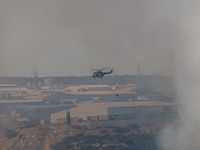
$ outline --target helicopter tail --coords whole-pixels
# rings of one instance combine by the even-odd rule
[[[111,68],[110,73],[111,74],[114,70],[115,69]]]

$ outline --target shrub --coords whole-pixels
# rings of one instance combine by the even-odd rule
[[[5,137],[8,137],[6,138],[11,139],[18,135],[16,131],[14,130],[9,129],[5,129],[5,135],[4,133]]]

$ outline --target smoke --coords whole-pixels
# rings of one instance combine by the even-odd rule
[[[161,148],[165,150],[199,150],[200,148],[200,87],[200,58],[199,60],[200,52],[200,20],[199,16],[200,12],[200,1],[181,1],[180,5],[179,5],[181,9],[179,18],[181,23],[180,24],[180,41],[179,45],[176,50],[176,85],[178,92],[178,97],[180,101],[180,107],[179,111],[180,117],[172,124],[167,127],[165,133],[159,137],[159,143]]]

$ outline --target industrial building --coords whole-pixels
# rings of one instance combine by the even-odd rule
[[[64,110],[67,110],[73,107],[75,107],[76,106],[72,104],[54,105],[49,105],[43,104],[45,105],[34,105],[20,106],[13,108],[10,112],[10,116],[18,121],[38,122],[42,120],[46,124],[50,123],[54,123],[51,118],[53,118],[50,116],[57,113],[57,112],[62,114],[63,115],[61,112]],[[64,118],[66,118],[65,116]],[[59,123],[61,123],[60,121]]]
[[[57,123],[61,122],[58,120],[65,120],[64,123],[70,117],[70,122],[72,124],[87,126],[89,128],[105,127],[110,126],[121,127],[128,126],[132,124],[136,124],[155,121],[161,120],[166,121],[172,120],[177,117],[178,114],[177,109],[177,104],[173,103],[166,102],[152,101],[137,101],[135,102],[124,102],[102,103],[87,103],[77,104],[77,107],[70,109],[70,116],[68,114],[68,118],[67,116],[67,112],[69,112],[69,110],[64,111],[59,113],[56,113],[52,115],[51,116],[52,123]]]
[[[159,96],[151,94],[142,94],[137,92],[139,88],[137,84],[115,85],[70,85],[66,85],[52,86],[52,78],[47,78],[44,83],[47,89],[33,90],[26,88],[17,88],[15,84],[5,85],[1,85],[0,90],[0,94],[1,98],[8,98],[5,100],[0,101],[0,118],[9,117],[15,118],[18,121],[42,121],[42,123],[50,123],[54,124],[61,123],[76,124],[86,126],[89,128],[95,128],[99,126],[103,127],[110,126],[126,126],[148,121],[155,121],[161,119],[167,120],[174,119],[177,115],[177,105],[174,103],[155,101],[156,100],[160,100]]]

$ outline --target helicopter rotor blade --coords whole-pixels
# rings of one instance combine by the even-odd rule
[[[110,67],[105,68],[99,69],[100,70],[110,69]]]

